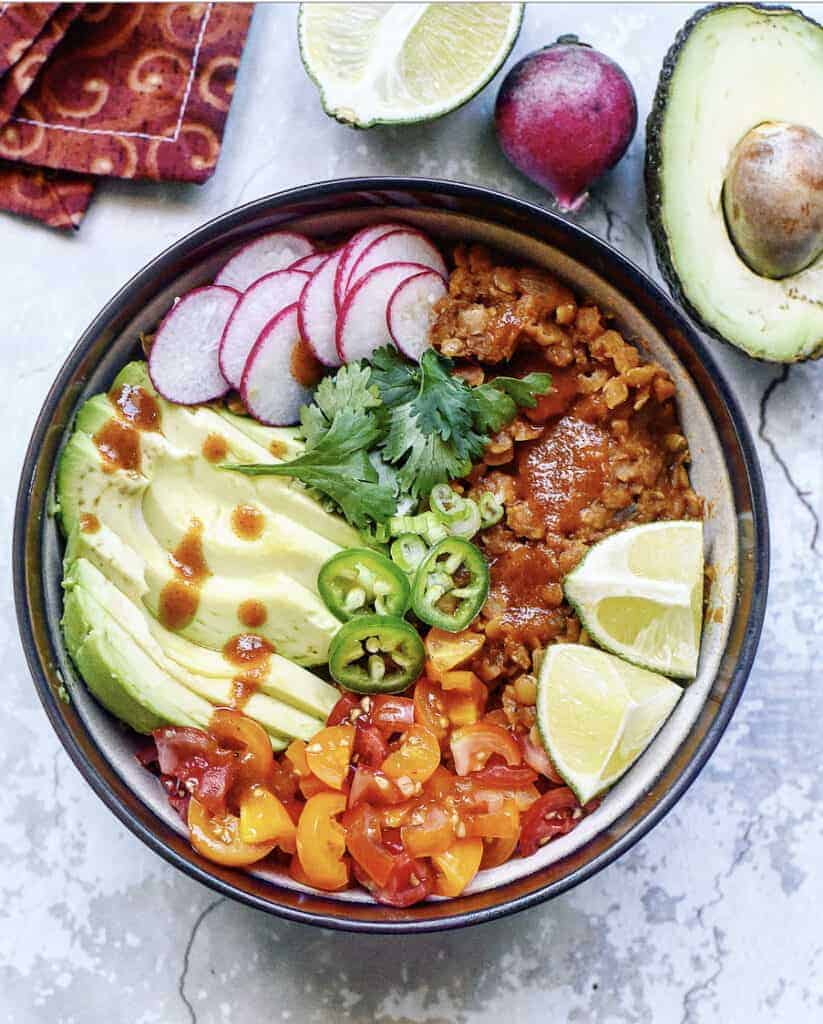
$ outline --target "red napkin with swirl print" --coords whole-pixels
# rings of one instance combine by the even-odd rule
[[[217,162],[235,77],[252,12],[252,4],[123,4],[62,5],[50,16],[53,34],[63,33],[47,52],[37,49],[39,36],[30,45],[31,61],[41,58],[36,77],[11,66],[0,80],[0,156],[7,162],[0,164],[0,208],[37,217],[56,227],[77,226],[91,197],[95,175],[202,183],[212,175]]]

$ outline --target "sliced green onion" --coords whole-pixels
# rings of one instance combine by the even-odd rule
[[[433,512],[429,511],[413,516],[392,516],[388,524],[389,531],[392,536],[397,536],[410,533],[422,536],[429,545],[433,544],[449,535],[446,527]]]
[[[451,523],[454,519],[462,517],[463,513],[462,507],[464,499],[446,483],[440,483],[433,488],[429,496],[430,508],[441,521],[447,524]]]
[[[448,525],[449,535],[471,540],[481,527],[481,515],[477,503],[471,499],[462,499],[461,512],[460,517],[453,519]]]
[[[504,513],[504,508],[502,504],[494,494],[490,492],[484,492],[480,497],[479,504],[479,508],[481,523],[481,528],[484,529],[494,525],[502,520]]]
[[[391,557],[401,570],[409,574],[414,573],[419,565],[427,555],[428,551],[427,545],[419,535],[409,533],[405,533],[393,541],[390,550]]]

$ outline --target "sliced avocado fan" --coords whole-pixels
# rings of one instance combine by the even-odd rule
[[[756,272],[734,245],[724,211],[724,190],[728,185],[736,149],[761,125],[795,126],[808,136],[823,136],[823,27],[790,7],[767,7],[756,4],[720,4],[704,8],[685,24],[665,59],[647,129],[646,182],[648,217],[660,268],[672,291],[703,329],[758,358],[785,363],[823,355],[823,226],[815,213],[804,237],[812,254],[811,262],[785,275]],[[763,193],[751,193],[752,211],[760,210],[760,232],[774,232],[776,224],[792,224],[791,211],[798,209],[795,185],[781,193],[780,181],[786,154],[761,148],[770,142],[760,140],[757,153],[775,184],[760,207]],[[810,183],[815,211],[821,208],[819,174],[817,184]],[[793,234],[787,229],[785,244],[790,246]],[[739,210],[734,202],[729,203],[733,217]]]
[[[83,405],[58,465],[56,495],[59,518],[67,536],[64,570],[64,634],[68,651],[93,694],[107,709],[141,733],[165,724],[207,726],[214,707],[231,705],[246,667],[230,657],[230,643],[250,633],[266,642],[266,657],[254,667],[253,692],[247,695],[242,710],[263,725],[278,750],[295,737],[307,739],[323,725],[338,696],[337,690],[301,666],[325,663],[330,640],[339,626],[316,593],[318,567],[342,546],[357,544],[358,536],[343,520],[323,509],[301,486],[284,479],[243,477],[220,469],[220,462],[276,461],[298,455],[302,445],[295,431],[266,428],[216,407],[180,407],[164,401],[153,389],[143,362],[129,364],[117,377],[110,393],[95,396]],[[133,430],[114,398],[137,387],[154,401],[158,414],[148,429]],[[107,458],[107,437],[125,427],[129,439],[130,465]],[[177,586],[191,602],[190,613],[178,621],[168,620],[169,594]],[[186,560],[195,525],[199,576]],[[254,530],[237,527],[243,516],[250,517]]]

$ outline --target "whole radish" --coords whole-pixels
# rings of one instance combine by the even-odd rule
[[[506,157],[522,172],[554,195],[562,211],[578,210],[586,200],[588,187],[623,156],[634,134],[637,123],[637,106],[633,87],[624,72],[614,61],[571,35],[563,35],[554,43],[523,58],[507,75],[498,94],[495,113],[495,125],[498,138]]]

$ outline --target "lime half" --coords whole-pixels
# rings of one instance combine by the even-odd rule
[[[679,686],[662,676],[634,666],[595,648],[572,644],[554,644],[546,650],[538,679],[537,718],[541,738],[556,768],[583,805],[619,779],[641,754],[670,714],[683,692]]]
[[[648,524],[626,529],[596,544],[564,581],[565,594],[591,637],[602,647],[637,665],[678,678],[692,678],[696,675],[701,632],[703,584],[703,537],[702,522],[672,521]]]
[[[518,35],[523,13],[522,3],[348,3],[301,3],[297,30],[304,68],[319,87],[325,111],[345,124],[365,128],[378,124],[395,124],[434,119],[464,104],[486,85],[505,61]]]

